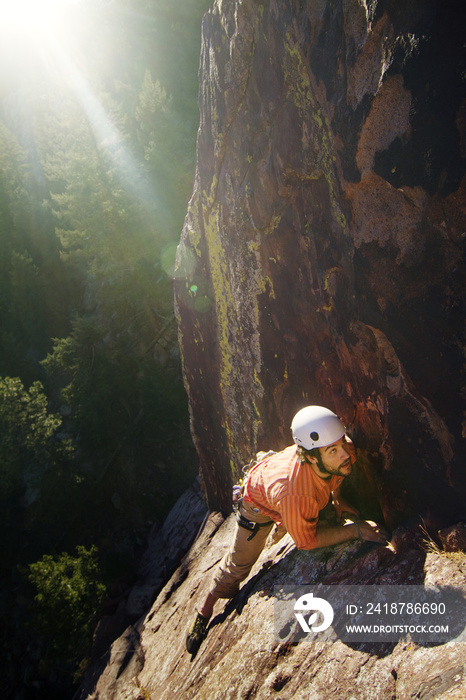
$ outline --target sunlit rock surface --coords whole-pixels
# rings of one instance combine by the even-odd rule
[[[465,133],[466,104],[465,93],[466,54],[464,50],[465,4],[454,0],[372,0],[217,1],[204,18],[200,75],[200,122],[196,179],[179,247],[175,283],[179,334],[194,437],[200,458],[202,483],[210,507],[228,513],[231,486],[241,467],[259,449],[280,449],[290,443],[289,427],[294,413],[305,404],[322,403],[340,414],[359,449],[360,465],[349,485],[350,495],[369,517],[383,517],[390,527],[422,515],[428,525],[447,526],[464,518],[465,474],[462,447],[463,251],[466,228]]]
[[[208,588],[213,568],[229,546],[234,525],[234,515],[224,520],[220,513],[212,513],[195,542],[152,605],[91,667],[75,700],[322,700],[354,698],[358,700],[409,700],[416,698],[443,700],[462,700],[466,694],[466,638],[462,623],[449,617],[459,636],[448,643],[419,645],[408,636],[395,643],[345,643],[332,631],[330,636],[298,641],[298,624],[283,641],[274,630],[274,585],[280,585],[351,584],[415,585],[446,589],[463,600],[466,596],[466,553],[460,552],[450,555],[423,551],[422,533],[400,528],[395,532],[392,547],[355,542],[308,552],[297,551],[288,534],[274,544],[272,537],[239,594],[233,601],[219,603],[205,640],[194,658],[185,650],[185,639],[195,612]],[[146,563],[159,560],[153,545],[146,557]]]

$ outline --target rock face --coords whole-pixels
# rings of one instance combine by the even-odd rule
[[[173,572],[179,565],[180,561],[189,549],[208,514],[202,495],[198,478],[192,487],[183,494],[169,514],[161,528],[149,534],[147,548],[139,563],[136,580],[130,588],[125,587],[122,593],[113,596],[108,592],[108,599],[94,636],[92,654],[93,661],[99,659],[130,624],[134,622],[147,612]],[[97,673],[100,666],[97,662]]]
[[[462,252],[466,229],[466,99],[465,4],[456,0],[279,0],[217,0],[204,18],[200,78],[200,120],[197,173],[178,252],[175,282],[180,341],[194,437],[200,458],[202,483],[210,508],[229,512],[231,484],[256,450],[280,449],[291,443],[289,427],[294,413],[306,404],[320,403],[338,412],[358,447],[360,468],[349,487],[353,501],[370,516],[381,512],[390,528],[416,515],[446,527],[464,518],[465,473],[462,462],[462,367],[463,281]]]
[[[149,610],[122,635],[90,670],[76,700],[271,700],[340,700],[345,697],[360,700],[409,700],[416,698],[443,700],[462,700],[466,693],[466,631],[464,627],[464,599],[466,595],[466,553],[457,552],[452,556],[434,551],[428,554],[422,549],[420,536],[414,531],[397,529],[391,548],[358,542],[307,552],[297,551],[288,534],[274,543],[272,536],[239,594],[232,602],[220,604],[210,624],[207,637],[196,656],[192,658],[185,650],[185,639],[197,606],[207,591],[212,570],[229,545],[234,525],[234,515],[225,520],[219,513],[212,513],[199,536]],[[334,633],[310,641],[297,638],[294,631],[283,641],[274,631],[274,585],[297,585],[304,583],[311,587],[317,584],[388,585],[415,585],[450,590],[460,601],[462,615],[448,621],[455,626],[457,637],[443,643],[420,645],[408,637],[389,643],[346,643]],[[156,563],[160,557],[152,546],[145,560]]]

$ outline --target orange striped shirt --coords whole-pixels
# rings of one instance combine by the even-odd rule
[[[269,457],[252,468],[249,473],[244,488],[244,499],[251,502],[275,522],[283,524],[299,549],[314,549],[317,545],[316,530],[319,512],[327,505],[330,495],[343,481],[343,477],[334,475],[328,480],[319,477],[307,463],[301,464],[297,457],[296,446],[292,445],[284,450]],[[353,447],[350,455],[351,461],[355,462],[355,451]]]

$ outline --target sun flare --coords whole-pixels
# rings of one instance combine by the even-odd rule
[[[0,22],[4,33],[8,34],[10,38],[23,36],[34,37],[40,37],[46,35],[55,35],[61,31],[63,23],[65,10],[80,0],[0,0]]]
[[[82,33],[86,3],[81,0],[0,0],[0,94],[11,89],[21,81],[36,81],[39,76],[56,76],[64,52],[71,56]]]

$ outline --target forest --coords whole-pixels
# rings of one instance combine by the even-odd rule
[[[197,472],[179,354],[172,288],[174,257],[193,181],[198,123],[198,72],[202,15],[212,3],[204,0],[51,0],[41,3],[23,2],[21,15],[0,4],[0,514],[3,529],[1,567],[2,657],[0,671],[4,698],[68,698],[78,684],[102,603],[115,583],[130,579],[150,527],[160,524],[178,496],[191,484]]]

